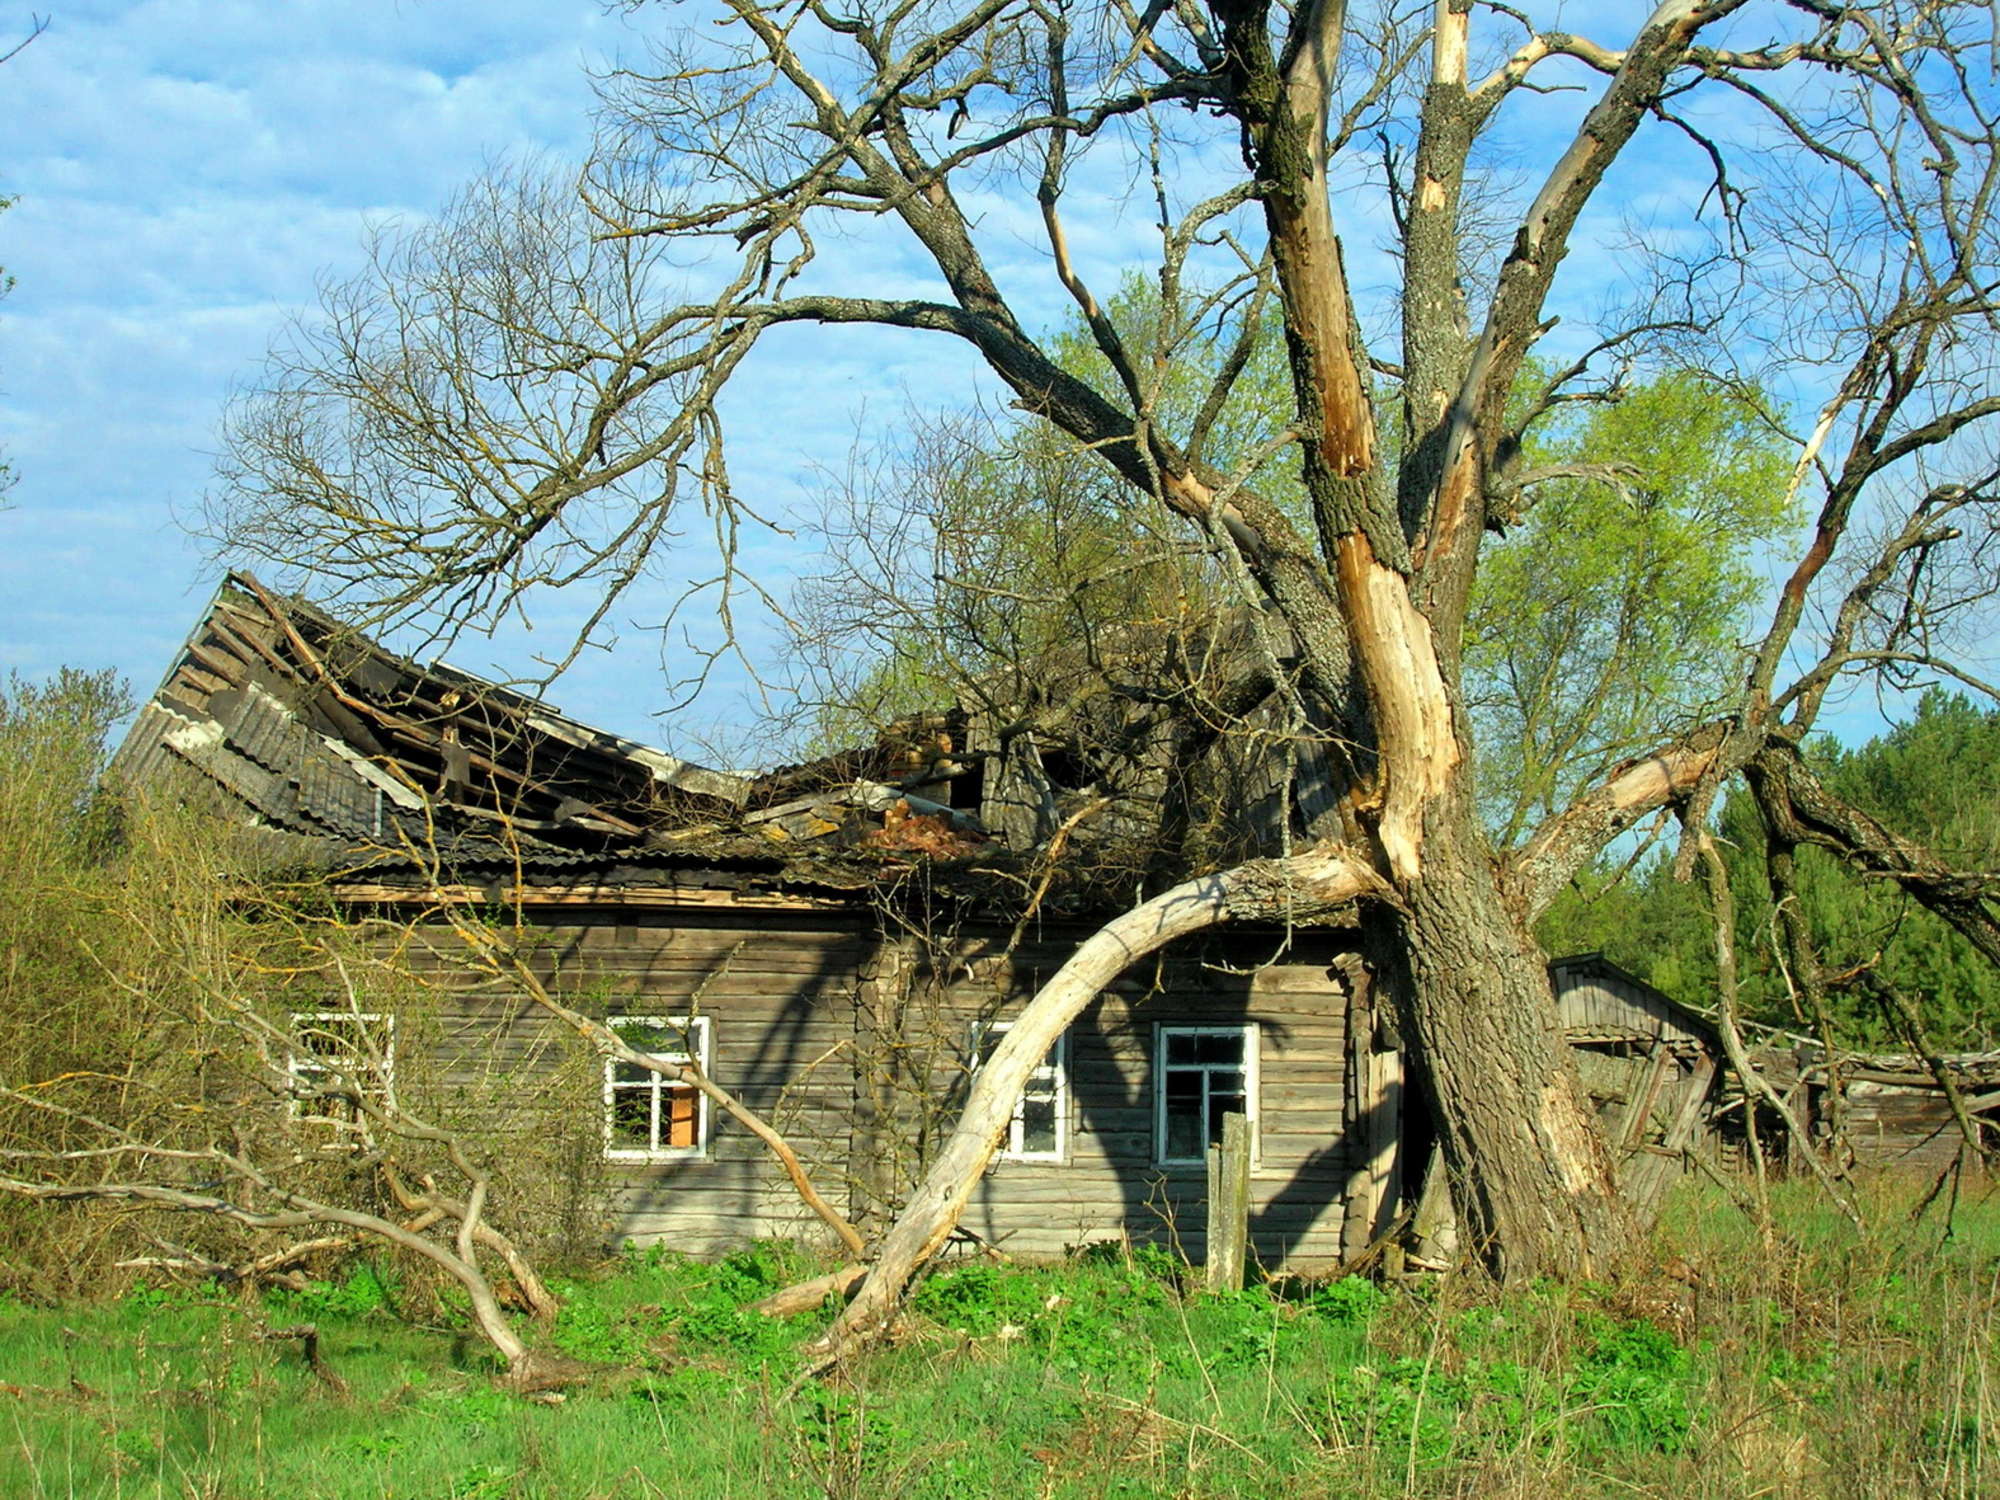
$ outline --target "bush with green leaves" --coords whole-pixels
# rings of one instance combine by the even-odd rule
[[[46,1298],[125,1288],[135,1270],[229,1277],[261,1256],[310,1241],[306,1271],[324,1277],[334,1256],[372,1244],[416,1295],[440,1306],[438,1261],[395,1245],[398,1224],[417,1221],[448,1256],[456,1221],[409,1193],[484,1203],[484,1229],[502,1233],[529,1258],[601,1242],[592,1202],[602,1154],[592,1102],[599,1063],[565,1028],[520,1026],[518,997],[469,996],[480,976],[454,973],[451,936],[350,909],[288,850],[214,815],[201,784],[161,774],[137,789],[105,781],[108,732],[129,703],[110,676],[65,672],[44,685],[9,679],[0,689],[0,1174],[9,1198],[0,1219],[0,1286]],[[354,1294],[366,1276],[328,1280],[318,1299]],[[466,1162],[485,1182],[476,1196],[456,1169]]]

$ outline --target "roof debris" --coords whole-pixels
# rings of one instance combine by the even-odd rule
[[[380,872],[385,854],[434,849],[452,865],[521,861],[554,867],[609,860],[636,867],[660,863],[796,863],[798,846],[827,840],[843,848],[961,856],[989,843],[977,815],[876,778],[901,772],[935,794],[977,767],[950,762],[945,716],[920,728],[938,754],[912,755],[910,724],[892,726],[879,744],[753,778],[710,769],[575,721],[538,699],[438,662],[425,667],[388,650],[299,598],[277,595],[246,573],[230,573],[155,695],[145,704],[112,765],[113,775],[132,786],[193,773],[235,820],[312,841]]]
[[[569,880],[854,891],[894,881],[918,863],[950,868],[953,896],[1074,908],[1117,909],[1141,889],[1304,838],[1333,802],[1337,776],[1326,733],[1287,729],[1272,704],[1297,699],[1271,687],[1277,659],[1237,645],[1205,651],[1217,683],[1188,675],[1186,642],[1159,631],[1110,677],[1044,672],[1012,710],[997,689],[972,693],[982,701],[896,720],[868,744],[750,776],[703,767],[568,718],[544,700],[438,662],[425,666],[393,652],[310,603],[230,572],[113,761],[112,775],[129,786],[207,796],[226,819],[256,828],[285,858],[371,880],[421,879],[431,867],[473,884],[522,872],[548,884]],[[1061,850],[1059,875],[1023,874],[1042,854]]]

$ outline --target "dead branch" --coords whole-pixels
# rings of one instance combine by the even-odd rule
[[[276,1281],[292,1290],[304,1289],[304,1279],[290,1268],[312,1255],[348,1251],[359,1243],[353,1236],[323,1236],[285,1246],[236,1265],[216,1261],[186,1247],[171,1244],[155,1235],[146,1236],[167,1253],[162,1256],[131,1257],[115,1263],[121,1268],[169,1270],[194,1273],[228,1285]]]
[[[851,1264],[833,1272],[784,1288],[751,1305],[753,1310],[771,1317],[789,1317],[819,1309],[830,1297],[844,1296],[866,1275],[868,1267],[864,1264]]]
[[[1134,908],[1088,938],[1021,1011],[975,1078],[957,1125],[881,1245],[869,1273],[840,1319],[814,1347],[816,1362],[831,1363],[887,1325],[909,1279],[949,1238],[1013,1115],[1014,1105],[1031,1073],[1061,1033],[1104,986],[1140,958],[1185,935],[1228,921],[1282,916],[1301,922],[1342,909],[1357,899],[1386,892],[1384,879],[1345,849],[1333,846],[1279,860],[1257,862],[1181,885]]]
[[[1705,869],[1715,928],[1719,969],[1717,1025],[1726,1053],[1747,1097],[1760,1096],[1780,1117],[1803,1158],[1842,1213],[1858,1230],[1866,1227],[1858,1209],[1824,1163],[1791,1108],[1750,1059],[1737,1026],[1735,1012],[1734,905],[1726,867],[1711,835],[1701,832],[1696,843]],[[1762,1183],[1761,1149],[1757,1140],[1752,1111],[1746,1103],[1746,1122],[1753,1152],[1757,1152],[1760,1188]],[[1768,1206],[1764,1210],[1768,1235]]]
[[[345,1396],[350,1392],[348,1382],[330,1367],[323,1359],[317,1325],[311,1322],[261,1330],[256,1337],[266,1340],[297,1340],[300,1345],[302,1358],[314,1377],[324,1385],[336,1396]]]

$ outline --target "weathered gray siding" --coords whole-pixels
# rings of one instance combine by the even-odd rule
[[[1257,1151],[1252,1179],[1251,1246],[1267,1268],[1325,1266],[1339,1260],[1342,1194],[1357,1163],[1344,1130],[1347,998],[1330,945],[1309,938],[1280,962],[1241,973],[1272,953],[1270,939],[1244,938],[1134,970],[1089,1007],[1069,1031],[1071,1114],[1067,1158],[1064,1162],[999,1160],[981,1183],[963,1227],[987,1242],[1014,1253],[1053,1255],[1089,1242],[1120,1238],[1179,1245],[1196,1261],[1204,1254],[1205,1177],[1201,1167],[1157,1164],[1155,1100],[1155,1029],[1162,1025],[1256,1024],[1259,1038]],[[949,994],[955,1012],[966,1019],[994,1013],[995,981],[974,951]],[[1055,942],[1017,953],[1014,970],[1022,979],[999,1010],[1001,1019],[1016,1010],[1036,974],[1051,972],[1068,948]]]
[[[580,927],[565,979],[586,994],[601,994],[605,1013],[711,1016],[711,1076],[750,1109],[776,1125],[806,1159],[822,1192],[839,1201],[853,1089],[851,1053],[859,972],[874,945],[858,926],[828,928],[824,919],[770,916],[693,918],[664,914],[646,921]],[[611,1228],[615,1237],[661,1242],[694,1254],[715,1254],[757,1238],[821,1236],[825,1229],[806,1211],[766,1149],[742,1127],[712,1110],[709,1148],[704,1157],[658,1163],[609,1163]]]
[[[978,931],[925,941],[879,936],[863,918],[838,913],[668,909],[562,913],[545,931],[535,964],[554,990],[593,1015],[709,1016],[712,1077],[786,1134],[828,1199],[878,1220],[921,1173],[928,1148],[954,1120],[967,1083],[977,1023],[1010,1018],[1088,931],[1050,931],[1004,958],[1004,934]],[[968,1235],[1013,1254],[1050,1255],[1105,1238],[1179,1244],[1193,1259],[1202,1257],[1205,1180],[1200,1167],[1157,1165],[1154,1089],[1156,1026],[1255,1023],[1259,1035],[1257,1160],[1253,1171],[1251,1245],[1265,1266],[1319,1267],[1339,1260],[1342,1203],[1363,1149],[1348,1142],[1348,996],[1332,938],[1300,937],[1272,964],[1278,938],[1248,934],[1138,967],[1092,1004],[1069,1033],[1067,1154],[1061,1162],[998,1161],[981,1184],[963,1226]],[[609,1234],[711,1255],[760,1237],[825,1238],[761,1143],[715,1110],[705,1156],[652,1163],[603,1162]],[[469,993],[446,1006],[442,1041],[458,1082],[471,1089],[571,1059],[565,1097],[591,1129],[601,1120],[600,1073],[577,1056],[558,1024],[518,996]]]
[[[1964,1138],[1944,1094],[1938,1090],[1858,1080],[1845,1084],[1845,1115],[1846,1143],[1859,1167],[1913,1169],[1934,1176],[1949,1167],[1964,1148]],[[1824,1086],[1812,1090],[1814,1108],[1819,1111],[1827,1109]]]
[[[1585,1090],[1594,1104],[1629,1200],[1650,1207],[1684,1170],[1684,1152],[1705,1127],[1717,1071],[1719,1046],[1707,1020],[1593,954],[1551,965],[1558,1012]]]

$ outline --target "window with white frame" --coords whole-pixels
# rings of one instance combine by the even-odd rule
[[[1059,1161],[1065,1159],[1069,1116],[1068,1033],[1060,1036],[1030,1074],[1018,1100],[999,1154],[1004,1159],[1035,1161]],[[984,1066],[1012,1023],[990,1022],[975,1027],[974,1042],[975,1067]]]
[[[288,1067],[291,1083],[291,1107],[294,1117],[332,1119],[364,1127],[367,1116],[365,1101],[386,1102],[392,1098],[394,1063],[394,1018],[387,1014],[350,1011],[293,1012],[289,1017],[291,1046]]]
[[[1221,1142],[1223,1117],[1229,1113],[1243,1113],[1254,1127],[1257,1114],[1258,1029],[1252,1024],[1218,1026],[1161,1026],[1157,1028],[1155,1081],[1157,1158],[1161,1163],[1204,1162],[1208,1148]]]
[[[606,1055],[604,1072],[605,1154],[610,1160],[649,1161],[699,1156],[706,1151],[710,1127],[709,1100],[690,1084],[614,1055]],[[691,1064],[706,1074],[709,1067],[710,1026],[708,1017],[613,1017],[607,1025],[630,1048],[664,1063]]]

